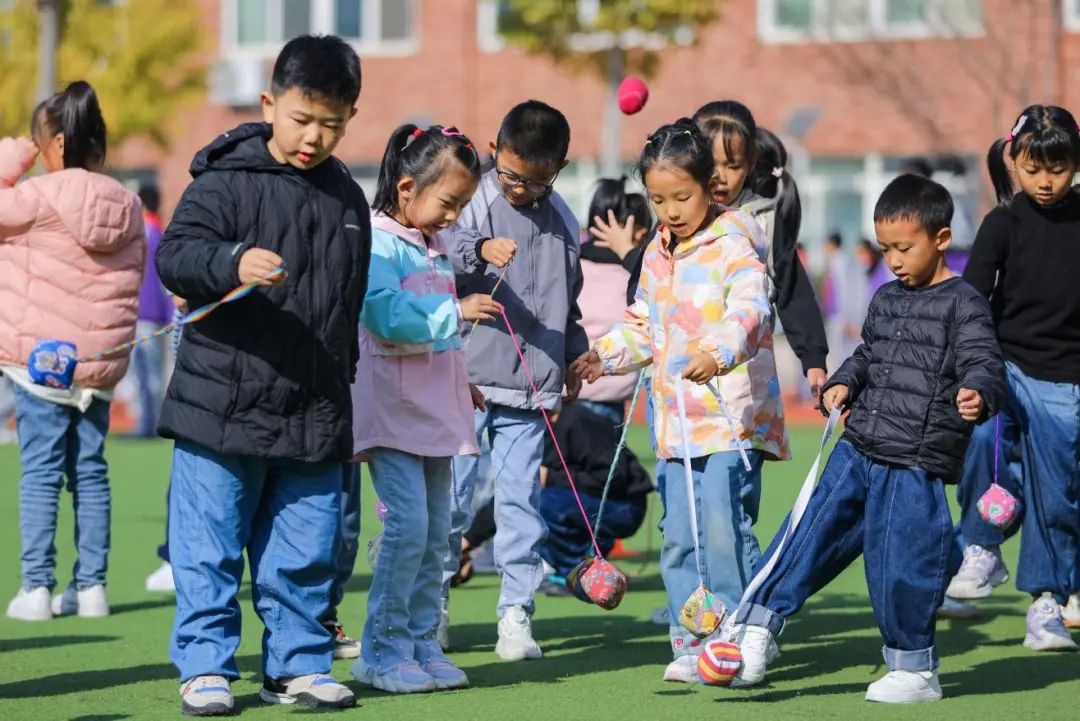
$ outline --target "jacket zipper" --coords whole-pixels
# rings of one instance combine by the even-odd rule
[[[668,318],[664,318],[664,346],[660,365],[659,384],[662,392],[667,389],[666,375],[670,344],[670,323]],[[657,403],[657,409],[661,422],[661,436],[658,442],[658,450],[662,451],[667,446],[667,432],[668,428],[667,415],[667,409],[665,403]],[[669,277],[671,281],[671,297],[677,297],[676,292],[678,284],[675,248],[670,249],[670,268]],[[667,397],[667,393],[661,393],[661,398]],[[689,463],[689,458],[683,460]]]
[[[316,399],[316,394],[312,392],[305,415],[305,439],[304,443],[305,457],[310,457],[315,449],[313,425]],[[309,188],[309,206],[314,209],[314,226],[312,236],[314,241],[310,247],[309,267],[313,271],[318,267],[316,256],[319,245],[319,214],[317,210],[317,195],[314,190]],[[320,297],[315,282],[315,272],[309,272],[309,279],[313,307],[312,320],[312,327],[313,335],[317,336],[320,329],[315,326],[321,316],[321,308]],[[317,342],[311,349],[311,368],[313,385],[317,384],[318,375],[317,366]]]

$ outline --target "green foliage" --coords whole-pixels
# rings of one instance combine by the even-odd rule
[[[78,78],[92,83],[99,96],[112,143],[144,134],[163,146],[178,110],[200,98],[206,80],[199,11],[195,0],[128,0],[108,3],[97,0],[61,0],[58,60],[58,88]],[[0,134],[26,135],[37,83],[39,22],[35,0],[15,0],[0,4],[0,97],[6,99],[0,108]]]

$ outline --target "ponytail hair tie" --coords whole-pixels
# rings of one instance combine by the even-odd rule
[[[771,173],[775,178],[780,179],[784,176],[784,168],[781,166],[777,166],[772,169]]]
[[[413,140],[414,141],[423,135],[425,131],[424,129],[417,127],[411,132],[409,136],[406,140],[404,145],[402,148],[402,152],[412,144]]]
[[[1027,115],[1022,115],[1018,120],[1015,126],[1009,132],[1004,139],[1008,142],[1015,140],[1027,121]]]

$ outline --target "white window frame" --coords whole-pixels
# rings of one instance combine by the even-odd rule
[[[482,53],[498,53],[508,49],[508,44],[498,31],[497,0],[477,0],[477,44]],[[681,26],[670,39],[661,33],[650,33],[639,30],[629,30],[621,34],[617,41],[622,47],[658,50],[671,44],[684,45],[692,44],[694,37],[693,29]],[[581,52],[594,52],[611,48],[617,39],[609,32],[581,33],[572,39],[570,45],[573,50]],[[599,0],[578,0],[578,13],[585,24],[599,11]]]
[[[929,21],[900,24],[887,22],[887,0],[865,0],[868,5],[868,23],[864,26],[830,27],[828,20],[830,0],[811,0],[811,28],[807,30],[776,25],[775,20],[778,0],[758,0],[757,9],[758,38],[765,44],[794,44],[840,42],[861,42],[878,40],[913,39],[947,37],[979,37],[985,34],[984,22],[974,23],[961,27],[945,28],[941,13],[941,4],[950,0],[927,0]]]
[[[1063,3],[1064,26],[1069,30],[1075,32],[1080,32],[1080,4],[1074,0],[1065,0]]]
[[[259,57],[272,60],[278,54],[287,39],[271,40],[260,43],[240,43],[237,38],[239,21],[239,0],[221,0],[220,11],[221,26],[220,43],[222,57]],[[398,2],[407,2],[412,4],[412,35],[403,39],[359,38],[345,38],[362,57],[402,57],[417,54],[420,48],[420,0],[394,0]],[[311,0],[310,33],[334,34],[334,0]],[[363,5],[362,27],[375,30],[369,32],[381,32],[382,4],[385,0],[367,0]],[[268,17],[268,36],[281,37],[282,0],[264,0],[264,7]]]

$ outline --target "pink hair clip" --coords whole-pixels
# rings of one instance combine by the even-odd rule
[[[1014,140],[1023,128],[1027,120],[1027,115],[1022,115],[1018,120],[1016,124],[1005,137],[1007,143]]]

